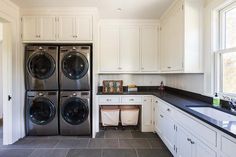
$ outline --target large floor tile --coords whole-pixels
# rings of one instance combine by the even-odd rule
[[[153,149],[154,148],[167,149],[165,145],[161,140],[160,138],[152,138],[154,139],[151,138],[147,139],[147,140]]]
[[[89,143],[89,148],[117,148],[119,147],[118,143],[118,139],[100,139],[96,138],[98,139],[91,139]]]
[[[36,148],[54,148],[55,146],[59,141],[60,140],[54,139],[38,139],[36,142],[37,145]]]
[[[67,149],[37,149],[33,151],[29,157],[66,157],[67,154],[69,150]]]
[[[127,130],[107,130],[109,131],[105,131],[104,138],[114,138],[112,139],[118,138],[123,139],[132,138],[132,136],[131,131]]]
[[[0,157],[29,157],[29,156],[33,151],[35,149],[1,149],[0,152]]]
[[[62,139],[56,144],[55,148],[72,148],[70,149],[77,148],[86,148],[88,147],[89,139],[85,139],[87,138],[83,139]]]
[[[151,148],[151,146],[146,139],[119,139],[119,144],[120,148]]]
[[[132,133],[132,137],[135,138],[157,138],[157,135],[153,133],[149,132],[151,133],[147,132],[134,131],[130,132]]]
[[[133,149],[104,149],[102,153],[102,157],[137,157],[136,151]]]
[[[99,131],[101,132],[96,133],[96,137],[94,138],[104,138],[105,136],[105,132],[103,131]]]
[[[66,157],[101,157],[101,152],[103,151],[96,149],[82,149],[84,150],[80,149],[73,149],[69,151]]]
[[[138,154],[138,157],[173,157],[172,155],[168,150],[164,149],[139,149],[137,150]]]

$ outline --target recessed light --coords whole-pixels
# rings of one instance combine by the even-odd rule
[[[122,11],[122,8],[117,8],[117,11],[120,12]]]

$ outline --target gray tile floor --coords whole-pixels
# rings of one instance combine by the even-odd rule
[[[152,133],[142,133],[137,131],[125,130],[127,131],[115,130],[108,130],[106,131],[102,131],[98,133],[95,139],[88,138],[72,137],[64,137],[60,136],[50,137],[27,137],[18,141],[14,145],[4,146],[0,145],[0,157],[172,157],[172,156],[160,139],[159,137]],[[0,132],[2,135],[2,129],[0,125]]]

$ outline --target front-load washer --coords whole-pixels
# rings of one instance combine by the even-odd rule
[[[26,90],[33,90],[31,91],[38,90],[58,90],[58,47],[56,46],[26,46],[25,51],[25,70],[26,86]]]
[[[58,128],[59,130],[58,123],[58,92],[52,91],[48,92],[44,91],[36,91],[38,92],[28,91],[26,95],[26,105],[25,109],[26,123],[26,131],[27,135],[31,136],[46,135],[44,136],[53,135],[58,135],[59,133]]]
[[[60,94],[60,133],[61,135],[86,136],[91,136],[91,121],[90,114],[91,116],[90,97],[90,92],[86,91],[75,92],[69,91],[62,91]]]
[[[90,90],[90,64],[91,66],[90,60],[91,50],[91,46],[61,46],[60,49],[60,89],[63,90],[70,90],[83,91]]]

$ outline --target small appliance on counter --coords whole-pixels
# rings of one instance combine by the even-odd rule
[[[132,84],[128,85],[128,92],[137,92],[138,91],[138,87],[136,86],[137,85]]]

